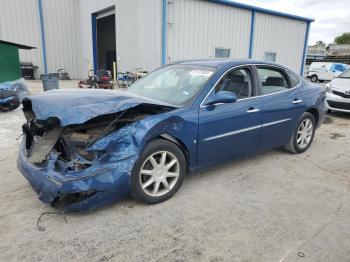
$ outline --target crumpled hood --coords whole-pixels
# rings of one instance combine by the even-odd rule
[[[57,117],[60,121],[60,126],[67,126],[73,124],[81,124],[97,116],[119,112],[136,106],[142,104],[153,104],[169,106],[158,101],[145,98],[129,92],[117,90],[102,90],[80,89],[68,89],[63,90],[52,90],[33,96],[27,97],[23,102],[24,105],[30,101],[32,106],[32,110],[38,120],[45,120],[51,117]]]

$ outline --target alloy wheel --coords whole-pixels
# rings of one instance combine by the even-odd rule
[[[300,148],[303,149],[307,147],[309,145],[312,138],[313,132],[313,122],[308,118],[307,118],[303,120],[298,129],[297,136],[297,143]]]
[[[139,174],[140,183],[141,187],[145,194],[154,197],[158,197],[166,194],[174,188],[179,177],[180,173],[180,166],[179,161],[174,154],[168,151],[158,151],[147,158],[142,165]]]

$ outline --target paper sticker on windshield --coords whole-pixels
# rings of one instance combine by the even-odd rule
[[[211,71],[195,70],[191,71],[188,73],[193,76],[207,76],[207,77],[211,76],[213,72]]]

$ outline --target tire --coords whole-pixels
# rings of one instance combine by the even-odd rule
[[[157,139],[152,141],[148,144],[140,155],[134,166],[131,177],[131,194],[137,201],[149,204],[156,204],[165,201],[174,195],[181,186],[185,176],[187,168],[185,156],[180,148],[175,144],[169,141],[162,139]],[[166,167],[170,165],[170,168]]]
[[[318,80],[318,76],[316,75],[312,75],[310,78],[311,82],[317,82]]]
[[[284,146],[284,149],[289,152],[295,154],[303,153],[304,152],[309,148],[313,141],[314,136],[316,127],[316,122],[314,117],[311,113],[305,112],[299,119],[291,136],[290,139],[289,143]],[[311,123],[313,128],[309,131],[304,131],[306,132],[301,134],[300,134],[302,126],[305,123]],[[301,139],[303,135],[303,138],[305,133],[306,139],[305,137],[306,140]],[[308,142],[305,145],[304,142]],[[309,130],[307,127],[306,129]],[[299,142],[301,140],[303,141]]]
[[[21,105],[21,101],[17,98],[14,99],[7,104],[5,105],[0,105],[0,112],[7,112],[12,111],[16,109]]]

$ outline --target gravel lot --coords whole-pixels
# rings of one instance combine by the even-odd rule
[[[188,177],[177,194],[170,200],[154,206],[146,206],[129,199],[87,214],[45,214],[39,223],[41,230],[36,226],[38,218],[42,213],[55,211],[51,208],[40,202],[31,187],[17,170],[16,163],[19,142],[15,139],[20,135],[21,126],[24,121],[21,110],[0,115],[0,163],[1,167],[0,202],[0,261],[68,261],[72,260],[85,261],[350,261],[350,115],[340,114],[333,114],[326,118],[325,124],[317,131],[314,143],[310,150],[301,155],[292,155],[280,150],[275,150],[243,160],[232,162],[205,172]],[[29,82],[34,94],[41,90],[39,82]],[[76,81],[63,82],[64,87],[76,86]]]

